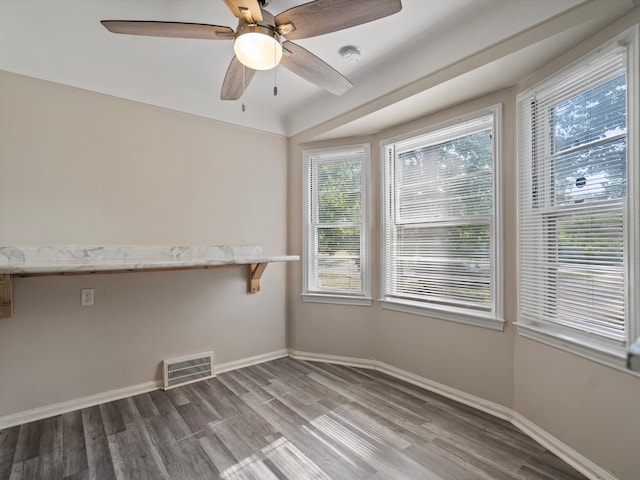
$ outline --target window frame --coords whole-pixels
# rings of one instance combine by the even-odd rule
[[[370,154],[371,148],[369,143],[361,143],[341,146],[303,150],[303,290],[301,296],[303,302],[371,306],[373,302],[371,294],[371,283],[370,200]],[[311,216],[312,200],[311,179],[312,157],[320,155],[347,153],[356,150],[361,150],[363,155],[362,165],[361,192],[362,215],[360,235],[360,264],[366,266],[364,273],[361,277],[361,291],[357,293],[345,293],[328,290],[310,290],[310,277],[312,273],[310,267],[312,245],[316,245],[318,241],[311,238],[315,234],[314,225],[310,220]]]
[[[519,335],[626,372],[631,373],[626,367],[626,350],[640,335],[640,322],[637,299],[640,288],[640,258],[637,244],[640,240],[640,207],[640,191],[638,186],[640,181],[640,163],[638,159],[640,136],[638,132],[640,108],[639,103],[640,91],[638,70],[639,36],[640,28],[637,24],[593,51],[519,94],[517,98],[517,144],[518,164],[517,199],[518,299],[516,327]],[[539,322],[524,319],[521,314],[521,260],[522,240],[520,231],[521,219],[521,199],[520,170],[524,162],[528,165],[531,160],[522,157],[523,148],[531,148],[533,131],[523,132],[521,116],[521,104],[530,100],[533,92],[547,88],[577,74],[580,69],[612,53],[623,45],[626,49],[627,101],[627,131],[626,136],[627,166],[626,195],[622,208],[624,227],[623,239],[624,243],[623,257],[625,264],[624,275],[625,279],[626,323],[625,341],[619,341],[591,331],[587,327],[577,332],[576,325],[565,326],[561,323]],[[601,206],[597,203],[591,211],[597,212]],[[542,134],[549,133],[546,129]]]
[[[503,331],[505,323],[503,316],[503,220],[502,179],[503,175],[502,148],[502,104],[499,103],[414,131],[384,140],[380,143],[381,181],[381,246],[381,297],[379,301],[384,309],[423,316],[496,330]],[[490,310],[486,311],[425,301],[415,301],[388,296],[388,269],[391,268],[388,252],[387,228],[395,215],[390,213],[395,186],[389,184],[390,163],[387,157],[388,148],[397,143],[430,134],[436,137],[439,131],[486,116],[492,116],[493,150],[492,178],[493,184],[493,211],[490,217],[489,228],[490,232],[491,298]],[[451,138],[442,137],[437,140],[444,142]]]

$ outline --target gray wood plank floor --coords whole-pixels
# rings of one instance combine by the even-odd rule
[[[168,391],[155,391],[0,431],[0,480],[160,479],[299,480],[311,479],[430,480],[574,480],[586,478],[506,422],[375,371],[285,358],[219,375],[215,378]]]

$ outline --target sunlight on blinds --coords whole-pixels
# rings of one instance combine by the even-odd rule
[[[361,260],[364,255],[363,229],[364,211],[363,198],[364,188],[364,165],[366,153],[364,146],[334,150],[316,151],[307,156],[309,198],[307,215],[309,251],[307,260],[308,288],[309,292],[331,292],[345,294],[363,294],[366,267]]]
[[[624,48],[619,48],[571,73],[544,85],[522,97],[519,104],[520,140],[519,198],[520,208],[520,316],[524,321],[556,324],[616,340],[624,340],[626,336],[625,272],[626,268],[624,239],[627,184],[627,111],[626,57]]]
[[[485,115],[386,145],[386,160],[387,202],[385,241],[385,296],[394,298],[467,308],[483,311],[491,310],[493,298],[492,245],[492,223],[494,208],[494,169],[493,114]]]

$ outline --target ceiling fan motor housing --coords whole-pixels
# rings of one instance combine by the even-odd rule
[[[235,33],[234,50],[237,57],[244,65],[255,70],[267,70],[273,68],[279,64],[283,54],[280,36],[276,29],[273,15],[262,9],[263,20],[253,23],[248,23],[245,19],[240,19]]]

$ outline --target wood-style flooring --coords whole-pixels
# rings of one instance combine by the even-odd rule
[[[0,480],[78,479],[192,480],[197,479],[262,480],[351,479],[386,480],[582,480],[586,478],[506,422],[376,371],[285,358],[219,375],[215,378],[168,391],[155,391],[0,431]]]

